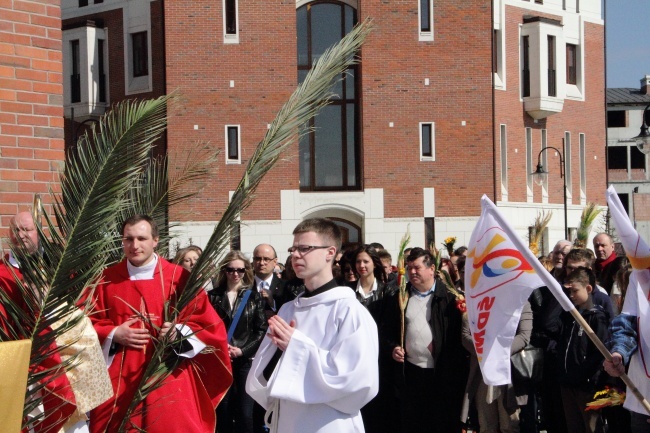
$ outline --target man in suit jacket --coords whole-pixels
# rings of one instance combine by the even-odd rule
[[[255,276],[255,287],[266,301],[265,310],[268,318],[276,313],[284,302],[286,302],[284,289],[286,283],[275,275],[274,269],[278,261],[276,251],[270,244],[260,244],[254,249],[253,256],[253,265]]]
[[[441,433],[460,431],[460,413],[468,369],[467,353],[461,346],[462,313],[457,307],[454,295],[449,292],[443,282],[437,278],[434,258],[430,251],[414,247],[406,259],[409,279],[407,288],[409,296],[405,312],[405,322],[404,345],[401,340],[401,314],[397,295],[392,297],[387,303],[381,338],[385,350],[391,353],[392,359],[400,366],[398,382],[401,396],[401,424],[403,433]]]

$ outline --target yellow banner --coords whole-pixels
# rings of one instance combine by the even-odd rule
[[[16,341],[0,342],[0,382],[0,420],[2,420],[2,430],[11,433],[19,433],[21,429],[24,401],[26,391],[31,347],[31,340],[20,340]]]

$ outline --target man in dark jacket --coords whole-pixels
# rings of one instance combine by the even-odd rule
[[[404,314],[404,334],[401,336],[401,312],[399,304],[399,295],[390,298],[387,307],[382,335],[384,350],[390,351],[393,360],[399,365],[402,431],[410,433],[442,433],[460,431],[460,414],[468,368],[468,354],[461,346],[462,313],[456,306],[455,298],[437,277],[433,254],[421,248],[413,248],[406,260],[409,278],[408,299]]]

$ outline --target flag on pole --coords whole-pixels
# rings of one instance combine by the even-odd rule
[[[491,385],[501,385],[510,383],[510,350],[524,305],[534,289],[546,285],[566,311],[573,309],[573,305],[563,292],[559,284],[544,268],[502,216],[492,201],[485,195],[481,199],[482,213],[470,238],[466,263],[465,281],[466,301],[469,324],[480,367],[486,384]]]
[[[650,248],[634,228],[627,215],[613,186],[607,189],[606,195],[611,217],[622,245],[633,268],[621,313],[625,315],[636,316],[638,327],[638,350],[633,354],[629,366],[628,373],[630,378],[644,396],[650,395],[650,387],[648,379],[650,371],[650,326]],[[635,399],[627,399],[624,406],[628,409],[638,413],[647,413],[646,409]]]

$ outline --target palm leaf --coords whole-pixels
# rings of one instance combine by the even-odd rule
[[[596,219],[600,214],[602,210],[594,202],[589,202],[583,210],[581,216],[576,238],[573,245],[578,248],[586,248],[589,235],[592,227]]]
[[[529,248],[534,255],[537,256],[539,255],[539,244],[542,238],[544,231],[548,225],[550,221],[552,216],[552,212],[545,213],[547,212],[541,211],[543,212],[538,213],[533,224],[532,229],[529,233]]]
[[[62,319],[71,317],[87,287],[91,287],[104,267],[115,245],[114,240],[116,218],[129,203],[129,197],[125,194],[139,177],[155,140],[159,138],[166,125],[166,106],[169,96],[150,101],[126,101],[117,105],[100,120],[98,127],[85,134],[68,154],[60,181],[60,193],[50,192],[56,224],[47,212],[43,212],[44,227],[36,220],[42,254],[31,255],[22,241],[11,249],[20,264],[23,279],[15,278],[25,305],[17,305],[6,295],[1,300],[9,306],[11,331],[7,337],[21,336],[32,340],[32,346],[25,415],[41,403],[44,384],[71,369],[75,362],[74,357],[54,367],[36,372],[38,366],[63,348],[56,346],[56,338],[75,327],[83,316],[64,321],[60,327],[53,329],[52,325]],[[29,428],[41,418],[29,419],[25,427]]]
[[[324,53],[281,109],[249,161],[242,177],[227,207],[192,271],[186,286],[180,295],[175,306],[169,311],[171,320],[175,320],[179,312],[190,303],[203,288],[204,283],[218,272],[214,266],[229,243],[234,226],[242,212],[252,203],[254,192],[266,173],[273,168],[285,150],[305,132],[304,126],[321,108],[327,104],[333,95],[331,91],[333,84],[340,79],[347,68],[358,60],[355,56],[370,31],[370,23],[367,21],[357,26],[336,45]],[[180,362],[176,356],[167,356],[172,352],[170,348],[172,342],[163,339],[156,344],[152,360],[147,366],[136,395],[130,405],[120,431],[127,427],[129,418],[150,392],[158,388]]]

